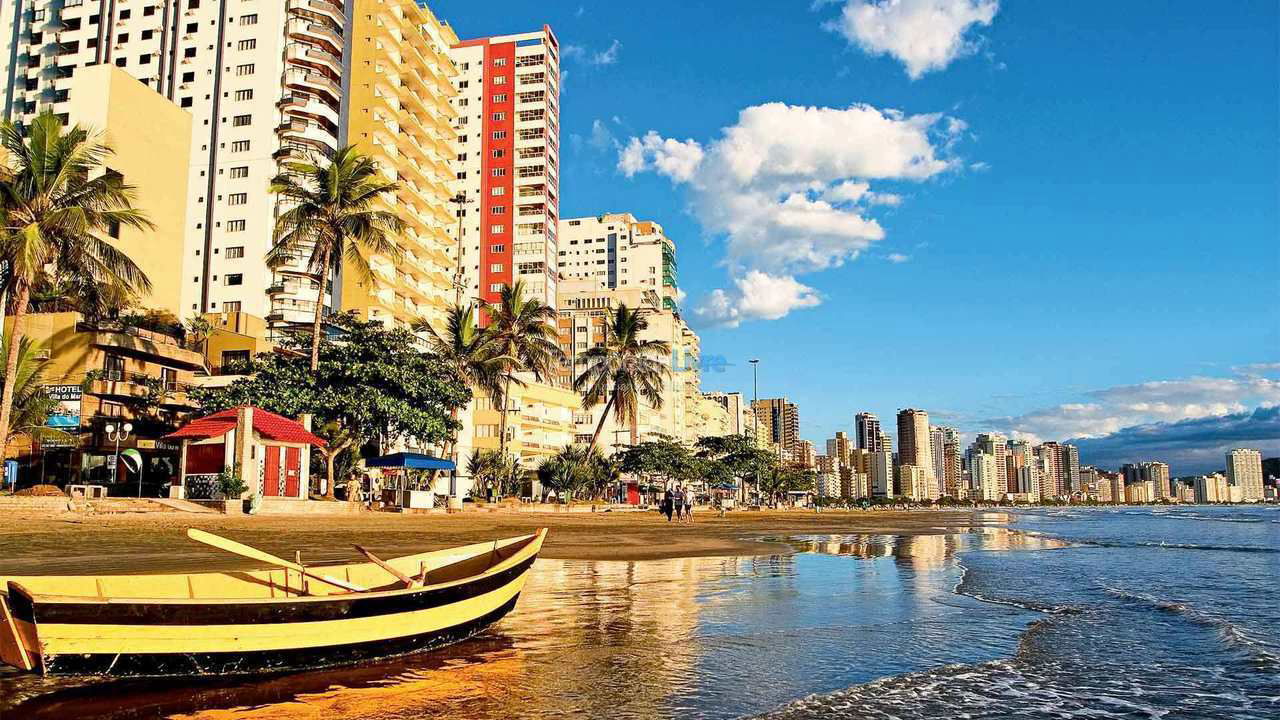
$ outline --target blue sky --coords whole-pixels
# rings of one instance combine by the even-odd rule
[[[1049,439],[1082,438],[1082,460],[1111,467],[1128,460],[1167,459],[1177,474],[1222,467],[1222,448],[1240,444],[1280,454],[1280,421],[1265,409],[1280,404],[1280,176],[1277,11],[1275,2],[1001,2],[977,0],[738,2],[522,2],[439,0],[431,8],[464,38],[552,26],[564,47],[562,216],[624,211],[662,223],[677,245],[686,314],[702,337],[704,356],[724,359],[728,367],[704,374],[703,388],[751,391],[749,357],[760,357],[760,396],[785,395],[800,405],[803,435],[819,444],[866,409],[889,421],[898,408],[918,407],[967,432],[991,429]]]

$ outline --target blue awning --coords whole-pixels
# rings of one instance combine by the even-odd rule
[[[366,467],[387,468],[399,468],[437,470],[454,470],[456,465],[451,461],[419,453],[401,452],[366,460]]]

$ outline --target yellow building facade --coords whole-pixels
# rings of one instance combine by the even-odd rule
[[[447,183],[454,179],[450,165],[456,153],[457,135],[451,125],[456,114],[449,101],[456,94],[450,79],[457,72],[446,51],[458,38],[427,9],[410,0],[357,0],[353,11],[348,142],[375,159],[386,179],[397,182],[397,191],[383,203],[382,209],[395,213],[407,226],[396,242],[403,256],[398,263],[382,255],[369,256],[374,278],[366,278],[349,266],[344,267],[341,302],[343,310],[355,310],[363,319],[380,320],[390,326],[405,326],[422,318],[438,326],[445,308],[453,302],[454,271],[452,227],[456,220]]]
[[[103,64],[78,69],[72,77],[68,121],[96,132],[113,151],[104,161],[107,168],[122,175],[125,182],[135,188],[134,206],[144,212],[155,228],[142,230],[121,227],[111,240],[144,271],[151,283],[151,291],[137,299],[142,308],[167,310],[180,319],[184,317],[179,295],[186,274],[182,265],[192,122],[190,114],[113,64]]]

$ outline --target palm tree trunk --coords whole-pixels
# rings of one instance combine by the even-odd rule
[[[330,254],[327,248],[322,254],[320,269],[320,276],[312,332],[312,341],[310,365],[310,370],[313,377],[317,374],[323,309],[323,297],[325,293],[329,266]]]
[[[327,477],[326,500],[332,501],[336,500],[334,480],[334,463],[338,453],[336,452],[326,457],[326,473]]]
[[[611,394],[605,406],[600,420],[593,434],[591,442],[589,446],[589,450],[595,447],[609,413],[609,411],[613,404],[615,399]]]
[[[507,405],[509,397],[509,392],[511,384],[511,376],[507,375],[505,381],[505,386],[503,391],[500,406],[500,443],[499,452],[501,457],[506,458],[506,438],[507,416]]]
[[[13,397],[15,390],[19,347],[24,333],[23,322],[26,314],[29,297],[29,286],[20,279],[16,284],[16,292],[14,301],[13,325],[10,335],[5,367],[3,390],[0,394],[0,462],[7,453],[7,447],[9,438]]]

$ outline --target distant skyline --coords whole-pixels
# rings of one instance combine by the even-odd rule
[[[1241,445],[1280,455],[1280,179],[1277,12],[1275,2],[998,3],[991,0],[748,2],[696,6],[663,0],[642,4],[440,0],[431,7],[464,38],[552,26],[564,47],[562,214],[567,217],[621,210],[659,222],[677,244],[685,312],[702,337],[705,390],[751,391],[750,357],[760,357],[760,396],[785,396],[800,406],[801,434],[819,447],[863,409],[891,419],[899,408],[918,407],[968,435],[985,430],[1079,443],[1082,462],[1109,467],[1152,458],[1170,463],[1177,475],[1222,468],[1225,449]]]

